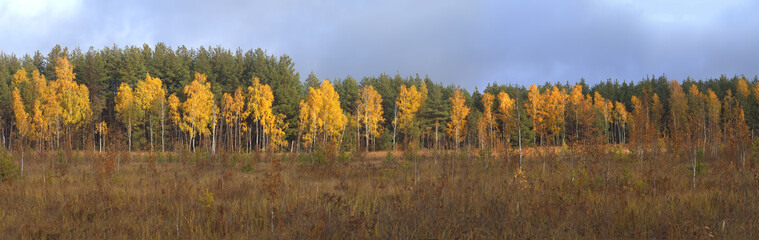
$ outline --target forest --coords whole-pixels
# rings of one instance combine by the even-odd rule
[[[127,134],[129,150],[169,151],[203,145],[207,151],[224,150],[247,151],[264,149],[271,141],[281,151],[310,151],[317,145],[324,148],[331,139],[343,151],[395,149],[398,142],[415,140],[423,148],[453,149],[463,145],[492,146],[496,143],[518,146],[520,132],[523,145],[538,146],[583,143],[603,137],[605,143],[635,143],[653,136],[672,139],[679,143],[688,139],[724,142],[728,139],[749,142],[744,137],[754,138],[754,131],[759,125],[759,80],[738,76],[700,80],[686,79],[679,81],[653,76],[631,83],[608,80],[589,87],[583,78],[573,84],[560,82],[529,86],[489,84],[481,93],[435,82],[428,77],[391,75],[368,76],[358,80],[349,75],[343,79],[321,80],[311,72],[303,82],[294,68],[294,61],[286,55],[273,56],[260,49],[231,51],[222,47],[190,49],[183,46],[174,49],[158,42],[152,49],[149,45],[82,50],[56,46],[46,56],[39,52],[21,57],[0,53],[0,87],[2,144],[11,150],[14,139],[40,149],[58,147],[64,135],[73,149],[89,149],[102,139],[107,139],[104,129]],[[703,128],[700,135],[688,136],[694,127]],[[314,134],[322,134],[321,142],[312,138]]]
[[[531,86],[493,83],[481,90],[441,84],[426,76],[386,75],[321,79],[312,72],[302,79],[289,55],[273,56],[262,50],[231,50],[220,47],[173,48],[162,44],[82,50],[56,46],[46,55],[38,51],[30,55],[0,54],[0,165],[2,206],[19,206],[14,210],[0,210],[0,218],[11,219],[0,225],[0,233],[35,237],[102,237],[117,236],[182,238],[192,236],[233,238],[253,234],[283,238],[393,238],[414,237],[467,238],[630,237],[635,238],[696,237],[751,238],[759,220],[754,202],[759,196],[759,144],[754,133],[759,126],[759,79],[740,75],[676,80],[650,75],[636,81],[607,80],[591,86],[583,79],[552,83],[533,78]],[[148,219],[149,225],[117,228],[119,219]],[[175,204],[165,203],[168,199],[181,199]],[[460,195],[464,188],[475,195]]]

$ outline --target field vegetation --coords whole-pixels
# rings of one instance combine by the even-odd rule
[[[666,160],[676,158],[665,151],[654,159],[637,156],[618,145],[605,147],[537,148],[527,150],[520,170],[518,156],[499,156],[488,160],[471,151],[435,153],[431,151],[357,154],[346,159],[334,159],[326,163],[310,164],[311,158],[324,159],[315,153],[296,156],[291,154],[195,154],[60,152],[29,154],[25,177],[6,180],[0,187],[0,227],[2,235],[11,238],[250,238],[315,239],[434,238],[442,239],[565,238],[710,238],[751,239],[756,237],[756,226],[759,222],[759,175],[753,160],[743,167],[737,162],[704,156],[697,167],[697,189],[691,186],[691,166],[687,162]]]

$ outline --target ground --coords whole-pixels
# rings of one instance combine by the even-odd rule
[[[752,161],[743,166],[739,162],[708,156],[698,162],[694,189],[692,161],[678,159],[677,154],[662,152],[640,157],[618,147],[589,147],[572,149],[529,149],[520,167],[517,153],[487,158],[483,152],[462,150],[459,154],[428,151],[356,154],[310,164],[316,154],[210,154],[112,153],[80,152],[59,154],[27,152],[23,176],[0,183],[0,235],[10,238],[75,238],[79,239],[150,238],[206,239],[211,238],[350,239],[405,238],[467,239],[560,238],[720,238],[755,239],[759,222],[759,174]]]

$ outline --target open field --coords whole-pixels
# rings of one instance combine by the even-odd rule
[[[272,155],[188,154],[170,155],[136,154],[128,161],[129,154],[81,153],[41,156],[27,151],[24,177],[0,183],[0,235],[10,239],[26,238],[125,239],[158,238],[200,239],[217,238],[248,239],[365,239],[388,238],[490,239],[534,238],[606,239],[610,238],[755,239],[759,233],[759,172],[751,160],[744,167],[738,162],[706,156],[698,166],[694,190],[691,163],[663,153],[654,158],[639,158],[619,148],[587,148],[568,151],[533,151],[523,161],[523,172],[519,173],[518,155],[488,159],[472,154],[397,153],[392,157],[383,152],[351,157],[349,162],[339,160],[311,165],[310,159],[319,157],[314,154],[274,156],[282,162],[278,172],[273,166]],[[65,163],[43,164],[40,159],[57,160],[65,159]]]

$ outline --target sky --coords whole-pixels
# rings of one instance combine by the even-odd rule
[[[433,81],[457,85],[472,90],[477,86],[481,91],[490,83],[529,85],[534,84],[576,82],[583,77],[590,85],[609,79],[631,82],[655,75],[680,80],[685,78],[702,79],[743,74],[751,78],[759,73],[759,3],[755,1],[732,0],[712,1],[688,0],[677,1],[621,0],[616,1],[472,0],[394,0],[372,1],[363,0],[267,1],[175,1],[137,0],[119,1],[78,0],[0,0],[0,51],[21,56],[38,50],[45,54],[57,44],[71,48],[118,46],[164,43],[172,47],[221,46],[228,49],[250,49],[261,48],[274,55],[286,54],[292,57],[303,81],[310,71],[321,79],[374,76],[384,73],[392,75],[428,75]]]

